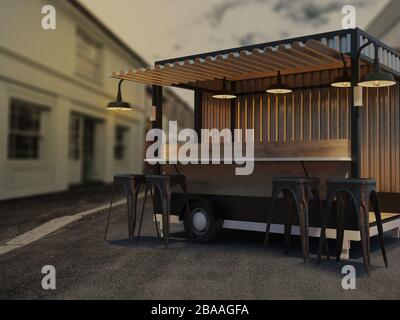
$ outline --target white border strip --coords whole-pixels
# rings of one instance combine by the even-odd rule
[[[266,228],[266,223],[244,221],[234,220],[224,220],[223,228],[228,229],[241,230],[261,232],[265,232]],[[400,217],[398,218],[387,222],[383,222],[383,230],[384,232],[395,229],[400,227]],[[357,241],[361,240],[359,231],[351,230],[345,230],[345,236],[347,240]],[[278,224],[271,224],[270,232],[280,234],[284,234],[284,225]],[[321,228],[317,227],[309,227],[309,236],[314,237],[320,237]],[[326,237],[332,239],[336,239],[336,229],[327,228],[326,233]],[[300,231],[299,226],[292,226],[292,235],[300,235]],[[376,225],[370,228],[370,237],[374,236],[378,234]]]
[[[23,247],[33,242],[38,240],[51,233],[73,222],[101,211],[109,208],[110,204],[109,203],[98,207],[72,215],[69,215],[53,219],[23,234],[6,242],[6,245],[0,246],[0,255],[11,251],[15,249]],[[127,202],[124,198],[123,200],[117,201],[113,203],[113,208],[121,205]],[[140,194],[138,198],[142,198],[144,194]]]

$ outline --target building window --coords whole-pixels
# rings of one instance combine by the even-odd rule
[[[74,114],[71,114],[70,118],[69,129],[69,155],[70,159],[75,160],[80,160],[81,158],[81,153],[82,131],[82,117],[79,116]]]
[[[9,132],[8,147],[8,159],[16,159],[35,160],[40,158],[40,146],[42,141],[41,132],[41,120],[44,108],[40,106],[24,101],[16,99],[11,99],[10,104]]]
[[[116,160],[120,161],[125,160],[126,155],[126,151],[127,135],[129,128],[122,126],[117,126],[115,130],[115,139],[114,156],[115,160]]]
[[[102,82],[102,45],[86,33],[80,29],[77,29],[77,36],[76,59],[76,72],[79,76],[98,83]]]

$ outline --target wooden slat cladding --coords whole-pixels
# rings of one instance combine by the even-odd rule
[[[256,94],[241,96],[235,101],[236,113],[236,129],[254,129],[255,142],[282,142],[305,141],[333,139],[349,139],[349,107],[349,90],[328,87],[315,89],[298,90],[286,95]],[[205,93],[203,97],[203,128],[230,128],[230,121],[225,120],[230,116],[230,101],[222,102],[212,98],[211,94]],[[261,80],[242,82],[240,90],[251,92],[260,91]],[[219,117],[223,117],[221,122]]]
[[[212,93],[203,93],[202,118],[202,128],[217,129],[221,130],[225,128],[230,128],[231,116],[231,104],[230,100],[216,99],[212,98]]]
[[[279,143],[339,139],[350,139],[350,89],[336,88],[330,87],[329,83],[340,73],[335,71],[320,72],[301,75],[285,76],[283,81],[294,87],[318,85],[327,85],[322,88],[296,90],[290,94],[281,96],[264,93],[241,96],[235,101],[236,113],[235,127],[242,129],[255,128],[255,141],[263,143]],[[371,88],[363,90],[364,107],[361,112],[361,140],[361,169],[363,177],[372,177],[377,179],[378,188],[379,192],[389,192],[400,193],[400,89],[398,85],[392,87],[379,89]],[[203,128],[224,128],[214,125],[218,104],[223,105],[222,112],[226,119],[230,116],[230,107],[231,101],[219,101],[212,98],[212,94],[208,92],[203,95]],[[237,82],[236,86],[239,93],[250,92],[262,92],[274,79],[264,78]],[[367,72],[369,68],[363,67],[361,73]],[[230,129],[230,123],[228,119],[225,127]]]
[[[363,93],[364,105],[361,116],[362,118],[362,139],[361,148],[362,162],[362,177],[372,177],[377,178],[378,190],[382,192],[389,192],[400,193],[400,108],[399,85],[391,87],[378,89],[374,88],[364,89]]]

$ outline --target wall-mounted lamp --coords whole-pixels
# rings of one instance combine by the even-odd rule
[[[358,84],[358,86],[365,87],[376,87],[374,88],[392,86],[396,84],[396,82],[392,74],[383,72],[380,69],[379,59],[378,52],[378,47],[376,43],[373,43],[375,48],[375,56],[374,60],[373,71],[363,76],[361,80]]]
[[[292,89],[287,85],[283,83],[282,82],[280,70],[279,72],[278,70],[277,81],[275,84],[270,85],[268,89],[266,91],[267,93],[276,94],[284,94],[291,93],[292,91]]]
[[[341,54],[341,55],[343,62],[343,66],[342,75],[334,79],[334,80],[331,85],[332,86],[334,87],[345,88],[351,87],[351,78],[348,72],[347,63],[343,54]]]
[[[118,91],[117,96],[115,101],[113,101],[109,102],[106,108],[108,110],[127,111],[131,111],[132,109],[131,105],[127,102],[124,102],[122,98],[121,89],[122,82],[124,81],[123,79],[119,81],[118,86]]]
[[[226,78],[223,78],[222,89],[215,92],[212,97],[216,99],[233,99],[237,98],[237,97],[234,91],[230,88],[228,90],[227,86],[227,82]]]

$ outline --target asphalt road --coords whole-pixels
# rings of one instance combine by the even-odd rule
[[[312,256],[309,268],[305,267],[301,258],[300,242],[295,236],[289,256],[284,256],[282,236],[272,236],[268,251],[263,250],[263,234],[226,231],[215,243],[208,245],[194,244],[182,238],[173,239],[169,248],[165,250],[161,240],[157,240],[154,226],[147,210],[142,241],[137,245],[128,243],[124,207],[122,206],[115,210],[110,231],[110,241],[103,241],[105,218],[104,212],[77,222],[25,247],[0,255],[0,299],[7,299],[385,299],[400,299],[400,240],[386,238],[390,268],[384,269],[377,240],[372,240],[372,269],[368,278],[364,275],[359,246],[355,245],[351,262],[338,264],[334,261],[324,261],[319,267],[315,267],[315,254],[317,243],[314,238],[310,245]],[[356,290],[342,290],[341,266],[348,263],[354,265],[357,271]],[[44,265],[53,265],[56,269],[56,290],[43,290],[41,286],[42,275],[41,270]],[[180,225],[174,227],[173,232],[180,232]],[[330,248],[334,252],[334,241]]]
[[[68,215],[75,214],[82,211],[89,210],[104,204],[108,203],[110,198],[111,186],[98,184],[91,186],[75,188],[70,191],[12,200],[0,201],[0,244],[4,243],[9,240],[35,228],[47,222],[52,219]],[[121,198],[121,193],[117,191],[116,201]]]

